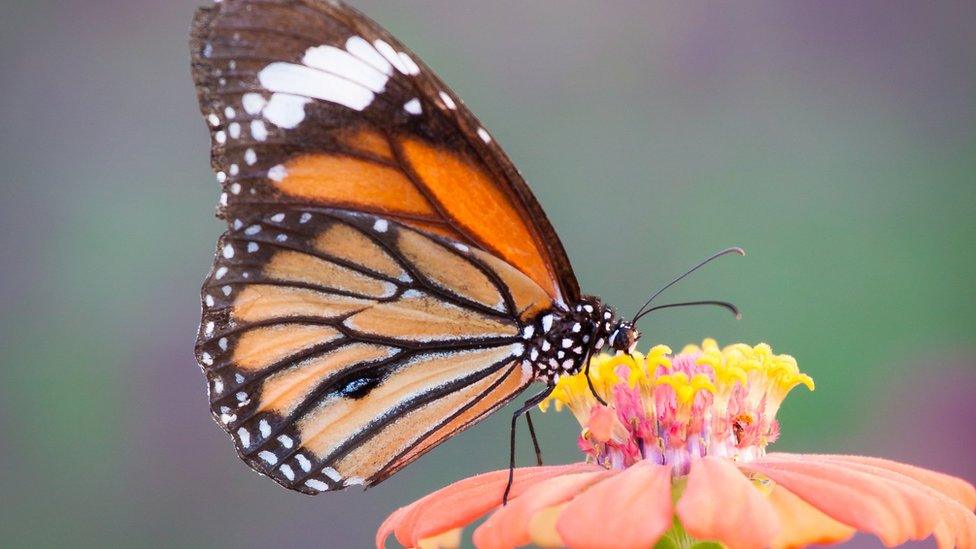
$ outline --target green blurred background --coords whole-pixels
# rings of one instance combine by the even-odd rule
[[[712,335],[724,342],[769,342],[777,351],[793,354],[818,383],[814,394],[799,389],[782,410],[781,450],[860,452],[890,456],[976,479],[976,332],[976,35],[974,2],[767,2],[723,4],[571,1],[481,2],[363,0],[355,3],[414,49],[463,97],[520,166],[562,237],[584,288],[630,313],[648,292],[717,248],[741,244],[750,255],[721,261],[668,293],[668,298],[729,298],[745,311],[740,322],[712,309],[663,312],[644,321],[644,347],[663,342],[675,347]],[[207,135],[190,80],[186,39],[196,0],[3,1],[0,22],[0,350],[0,546],[60,546],[365,547],[384,515],[421,494],[469,474],[506,466],[507,411],[446,444],[376,489],[310,497],[287,492],[246,468],[208,414],[204,379],[191,354],[199,313],[198,292],[222,225],[212,216],[218,190],[209,168]],[[549,462],[575,461],[576,424],[568,414],[539,418]]]

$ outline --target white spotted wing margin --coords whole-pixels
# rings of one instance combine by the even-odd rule
[[[218,243],[214,266],[202,290],[203,315],[195,354],[208,379],[212,412],[219,425],[232,436],[240,456],[250,467],[290,489],[312,494],[359,484],[367,486],[378,483],[458,431],[467,428],[512,399],[532,381],[521,366],[524,320],[509,286],[510,280],[484,252],[374,216],[321,208],[275,208],[235,220]],[[437,258],[436,269],[418,259]]]

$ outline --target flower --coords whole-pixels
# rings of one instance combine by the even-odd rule
[[[647,548],[663,541],[676,548],[690,547],[701,541],[717,542],[732,548],[796,547],[845,541],[858,532],[874,534],[888,547],[933,536],[940,547],[976,548],[976,488],[960,478],[884,459],[859,456],[767,453],[766,448],[780,434],[776,414],[788,392],[801,385],[813,390],[814,384],[789,355],[775,355],[767,344],[720,346],[711,339],[699,346],[689,345],[676,355],[665,346],[654,347],[647,353],[596,356],[590,364],[590,380],[606,407],[592,393],[583,373],[562,377],[541,408],[569,409],[583,427],[577,443],[587,459],[579,464],[515,469],[509,504],[501,507],[501,496],[508,479],[508,470],[494,471],[459,481],[392,513],[378,531],[376,542],[382,548],[391,532],[406,547],[442,548],[459,546],[462,528],[494,511],[472,534],[479,549],[500,549],[532,544],[542,547],[599,548]]]

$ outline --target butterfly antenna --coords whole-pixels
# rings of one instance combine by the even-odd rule
[[[745,255],[745,251],[739,247],[731,247],[715,253],[700,262],[696,265],[661,288],[651,295],[647,300],[638,310],[634,317],[633,323],[647,312],[644,310],[650,305],[653,300],[666,290],[672,286],[712,261],[726,255],[732,254]]]
[[[654,311],[662,309],[692,306],[716,306],[724,308],[732,312],[736,319],[741,319],[741,314],[739,310],[734,304],[725,301],[709,300],[696,301],[673,303],[655,306],[644,311],[639,315],[634,318],[633,322],[637,322],[642,317]]]

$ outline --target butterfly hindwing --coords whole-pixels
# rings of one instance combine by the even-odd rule
[[[579,292],[568,259],[548,220],[510,160],[460,100],[410,51],[368,18],[342,3],[323,0],[226,0],[198,11],[192,34],[193,71],[202,111],[211,128],[213,162],[224,191],[219,212],[229,220],[250,209],[271,203],[317,205],[374,213],[485,250],[522,271],[559,303],[577,299]]]
[[[387,219],[365,214],[315,208],[285,207],[252,212],[252,217],[237,219],[218,243],[216,264],[203,289],[203,319],[196,354],[208,375],[213,415],[233,437],[242,458],[254,468],[293,489],[314,494],[352,484],[378,482],[445,439],[509,401],[531,381],[521,366],[523,320],[548,296],[542,289],[499,259],[460,243],[428,234]]]

